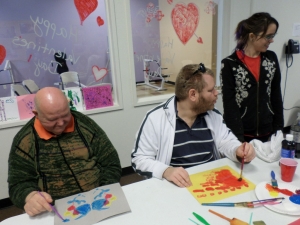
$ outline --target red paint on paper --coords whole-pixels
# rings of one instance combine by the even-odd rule
[[[204,192],[204,190],[202,189],[196,189],[192,191],[195,193],[200,192]]]

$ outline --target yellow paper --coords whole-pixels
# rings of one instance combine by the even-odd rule
[[[250,191],[255,189],[255,185],[251,182],[243,177],[242,181],[238,181],[239,175],[235,170],[228,166],[221,167],[206,171],[191,175],[190,176],[193,186],[188,188],[189,192],[197,199],[199,203],[210,203],[214,202],[230,197]]]

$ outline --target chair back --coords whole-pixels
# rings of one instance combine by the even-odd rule
[[[60,76],[62,84],[62,89],[64,90],[65,85],[72,82],[77,84],[80,88],[81,86],[81,84],[79,78],[78,73],[73,71],[69,71],[67,72],[61,73]]]
[[[13,93],[17,96],[30,94],[28,92],[23,85],[19,84],[11,84],[11,88],[13,89]]]
[[[32,93],[36,93],[39,89],[39,88],[36,83],[32,80],[30,79],[26,79],[28,80],[24,80],[22,83],[27,90],[32,94]]]

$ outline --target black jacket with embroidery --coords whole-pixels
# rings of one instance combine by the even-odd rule
[[[252,74],[238,57],[236,52],[222,60],[222,66],[220,76],[222,90],[224,113],[224,119],[227,125],[238,138],[240,141],[244,141],[244,134],[258,136],[270,133],[283,128],[283,106],[280,82],[281,84],[281,74],[277,57],[273,51],[267,51],[261,54],[261,60],[259,81],[258,83]]]

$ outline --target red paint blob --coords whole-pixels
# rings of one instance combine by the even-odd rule
[[[201,194],[203,195],[197,195],[197,198],[200,198],[208,196],[205,194]]]
[[[79,215],[79,212],[75,209],[74,208],[73,215]]]
[[[204,192],[204,190],[202,189],[196,189],[192,191],[195,193],[200,192]]]
[[[106,194],[105,197],[105,199],[111,198],[112,196],[112,194]]]
[[[209,187],[204,190],[208,191],[214,191],[214,188],[210,187]]]
[[[75,209],[75,206],[73,205],[71,206],[66,210],[71,211]]]

